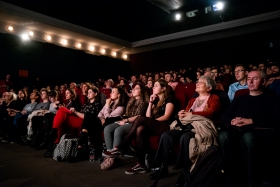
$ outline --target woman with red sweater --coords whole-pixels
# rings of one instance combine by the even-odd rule
[[[189,159],[189,143],[190,139],[194,137],[195,133],[191,131],[179,130],[172,130],[162,134],[159,147],[156,156],[157,160],[163,163],[167,160],[170,150],[173,150],[175,145],[180,141],[180,148],[177,159],[175,169],[182,169],[181,174],[179,178],[176,183],[176,186],[184,186],[185,179],[184,181],[185,174],[189,171],[189,167],[191,166],[191,162]],[[203,116],[207,118],[213,119],[220,110],[220,101],[218,95],[211,94],[211,90],[215,89],[216,85],[214,81],[211,77],[207,76],[201,76],[198,81],[196,85],[196,91],[199,95],[198,97],[190,100],[185,110],[181,110],[178,114],[178,118],[181,119],[187,116],[192,114],[199,115]],[[168,174],[168,170],[167,165],[161,168],[162,172],[161,173],[160,178],[166,177]],[[154,180],[155,180],[161,172],[157,171],[149,176]],[[188,124],[188,126],[191,130],[193,128],[191,124]]]

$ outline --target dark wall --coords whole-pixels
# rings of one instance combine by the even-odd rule
[[[97,56],[88,54],[82,51],[60,47],[52,44],[33,41],[23,42],[18,36],[7,34],[0,34],[0,53],[1,57],[0,78],[3,79],[7,73],[11,74],[13,82],[15,82],[18,88],[26,85],[30,86],[38,75],[46,86],[48,84],[57,85],[55,84],[69,83],[72,81],[79,83],[83,81],[88,81],[95,82],[99,77],[116,79],[119,74],[126,76],[130,76],[130,64],[129,62],[104,56]],[[27,70],[29,74],[28,78],[19,77],[19,70]]]
[[[265,62],[269,59],[280,60],[280,46],[279,29],[275,29],[277,30],[263,32],[247,35],[238,36],[211,41],[198,43],[184,46],[176,47],[154,51],[135,54],[130,56],[132,72],[136,74],[147,72],[156,72],[170,70],[178,70],[181,68],[187,68],[191,67],[195,68],[200,67],[211,67],[214,65],[218,65],[229,64],[234,65],[240,63],[248,64],[252,63],[256,65],[261,62]]]

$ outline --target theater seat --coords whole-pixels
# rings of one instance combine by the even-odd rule
[[[110,98],[111,89],[109,88],[102,88],[101,87],[100,92],[102,92],[108,97],[106,98]]]
[[[87,96],[85,95],[77,95],[77,99],[78,99],[81,105],[81,107],[85,104],[87,100]]]
[[[239,89],[241,90],[237,90],[235,93],[234,98],[235,98],[242,95],[249,94],[249,89]]]
[[[189,83],[185,84],[178,84],[176,87],[174,95],[177,100],[178,100],[180,104],[180,108],[181,110],[185,109],[190,99],[194,97],[193,96],[195,92],[196,84],[194,83]]]

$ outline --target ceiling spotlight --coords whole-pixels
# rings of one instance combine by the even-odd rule
[[[106,52],[105,49],[103,49],[100,51],[104,54]]]
[[[29,37],[28,34],[22,34],[21,36],[23,40],[27,41],[28,39],[29,41]]]
[[[81,48],[81,43],[79,43],[75,46],[78,48]]]
[[[175,20],[177,20],[177,21],[181,19],[181,17],[182,17],[180,13],[176,13],[178,14],[175,14]]]
[[[116,56],[116,52],[113,52],[113,56]]]
[[[89,49],[90,51],[94,51],[95,50],[94,46],[90,46]]]
[[[127,59],[127,55],[124,55],[123,58],[126,59]]]
[[[220,2],[219,2],[213,5],[213,11],[218,11],[223,9],[224,7],[224,3]]]
[[[13,27],[12,26],[8,26],[7,30],[8,28],[8,31],[13,31]]]
[[[68,45],[66,44],[68,43],[66,39],[64,39],[60,42],[64,45]]]
[[[46,36],[46,40],[50,41],[52,39],[51,36],[47,35],[49,36]]]
[[[31,30],[29,33],[29,36],[33,36],[34,34]]]

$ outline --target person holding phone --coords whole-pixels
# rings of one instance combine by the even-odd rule
[[[153,93],[150,97],[149,105],[148,106],[145,117],[141,116],[136,118],[127,135],[121,143],[110,151],[106,151],[101,154],[105,157],[115,157],[122,154],[125,147],[134,139],[136,140],[136,149],[138,162],[135,167],[130,168],[125,171],[126,174],[145,173],[147,172],[147,168],[145,164],[145,157],[149,144],[148,142],[149,136],[156,135],[160,135],[165,132],[169,130],[169,124],[173,121],[174,105],[174,98],[169,94],[172,89],[165,80],[159,79],[161,80],[156,81],[153,88]]]

